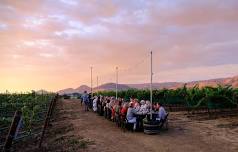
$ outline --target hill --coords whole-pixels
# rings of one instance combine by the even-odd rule
[[[236,77],[226,78],[212,79],[208,80],[194,81],[186,83],[183,82],[173,82],[157,83],[153,83],[153,89],[164,89],[162,88],[170,89],[174,89],[182,87],[186,84],[187,84],[188,87],[192,87],[196,85],[200,85],[198,86],[201,87],[208,86],[215,87],[219,84],[220,85],[230,85],[235,88],[238,88],[238,76],[234,76]],[[150,83],[144,83],[142,84],[118,84],[118,90],[127,90],[131,88],[140,89],[149,89],[150,87]],[[66,94],[77,93],[81,93],[86,90],[88,92],[90,92],[91,88],[85,85],[83,85],[75,89],[71,88],[69,88],[58,91],[59,94]],[[94,91],[102,91],[109,90],[107,91],[115,90],[116,86],[116,84],[114,83],[105,83],[107,84],[103,84],[98,87],[93,88]]]
[[[199,87],[203,87],[207,86],[216,87],[218,85],[229,85],[233,87],[234,88],[238,88],[238,76],[234,76],[236,77],[227,78],[213,79],[208,80],[196,81],[190,82],[186,84],[188,85],[186,86],[191,87],[195,85],[199,85]]]
[[[75,92],[75,89],[71,88],[66,88],[68,89],[59,90],[58,92],[60,95],[65,94],[70,94]]]
[[[94,88],[94,91],[102,91],[106,90],[110,91],[115,90],[116,86],[116,84],[114,83],[108,83],[101,85],[98,87]],[[118,90],[127,90],[131,88],[132,87],[127,86],[129,85],[123,84],[118,84]]]
[[[79,93],[83,93],[85,91],[90,92],[91,88],[90,87],[86,85],[83,85],[79,87],[74,90],[75,92]]]

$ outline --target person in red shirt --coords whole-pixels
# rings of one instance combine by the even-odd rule
[[[111,107],[111,113],[112,111],[111,118],[111,119],[114,123],[115,119],[115,105]]]
[[[128,107],[126,102],[125,104],[124,102],[124,104],[120,112],[121,116],[121,120],[124,120],[126,117]]]
[[[120,126],[125,129],[126,125],[125,122],[128,108],[128,103],[124,103],[120,111]]]

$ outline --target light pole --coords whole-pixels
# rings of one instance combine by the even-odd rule
[[[93,77],[92,79],[93,75],[93,67],[90,67],[91,71],[91,94],[93,97]]]
[[[116,99],[118,99],[118,67],[116,67]]]
[[[152,91],[153,87],[152,89],[153,77],[153,55],[152,51],[150,52],[151,58],[151,63],[150,67],[151,71],[150,76],[151,74],[150,88],[150,96],[151,106],[154,106],[153,105],[153,89]],[[152,118],[152,113],[151,116]],[[151,108],[152,108],[153,107],[151,107]]]
[[[98,86],[99,88],[98,83],[98,75],[97,77],[97,97],[98,95],[99,89]]]

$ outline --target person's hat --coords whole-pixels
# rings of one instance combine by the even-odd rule
[[[140,103],[142,104],[145,104],[145,101],[143,100],[142,99]]]

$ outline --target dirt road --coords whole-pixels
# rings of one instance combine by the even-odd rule
[[[157,135],[146,135],[142,133],[133,133],[128,131],[124,132],[113,123],[92,112],[84,112],[83,108],[80,104],[80,101],[74,100],[64,100],[60,102],[56,118],[44,144],[45,149],[42,151],[70,151],[103,152],[182,152],[238,152],[238,122],[237,118],[230,119],[198,121],[190,120],[182,113],[171,113],[169,119],[169,131],[163,131]]]

